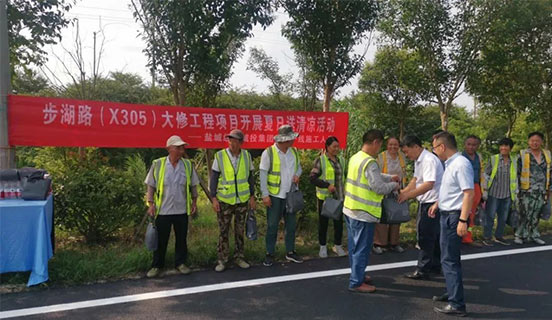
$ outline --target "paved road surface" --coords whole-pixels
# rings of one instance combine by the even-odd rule
[[[431,301],[431,296],[444,293],[444,277],[438,276],[426,281],[417,281],[404,278],[404,273],[411,271],[418,251],[411,249],[402,254],[388,253],[381,256],[372,256],[371,268],[380,270],[369,271],[378,289],[375,294],[358,294],[347,291],[348,271],[348,260],[344,258],[317,259],[308,261],[300,265],[287,263],[277,264],[270,268],[255,266],[249,270],[231,269],[219,274],[209,270],[194,273],[188,276],[172,276],[151,280],[146,279],[119,281],[110,283],[1,295],[0,300],[0,318],[12,316],[10,311],[19,310],[20,314],[27,314],[37,307],[59,308],[61,304],[68,304],[66,311],[46,312],[53,309],[39,309],[43,313],[26,316],[25,319],[450,319],[433,311],[433,306],[442,304]],[[552,246],[539,247],[525,245],[521,246],[497,246],[489,248],[463,248],[463,257],[470,260],[463,261],[465,295],[470,318],[491,319],[552,319]],[[84,304],[69,304],[83,301],[93,303],[94,307],[83,308]],[[542,251],[518,253],[523,248]],[[546,237],[547,242],[552,244],[552,237]]]

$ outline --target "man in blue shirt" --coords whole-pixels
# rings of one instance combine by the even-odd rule
[[[473,167],[467,159],[457,152],[457,146],[455,136],[445,131],[435,136],[432,145],[434,153],[445,162],[446,167],[442,178],[438,201],[429,209],[429,215],[435,215],[439,209],[441,231],[440,235],[441,257],[441,262],[446,284],[446,294],[432,298],[436,301],[448,301],[447,306],[440,308],[435,306],[434,311],[448,315],[465,316],[466,312],[464,297],[460,256],[461,237],[467,235],[468,219],[473,201],[474,189]]]

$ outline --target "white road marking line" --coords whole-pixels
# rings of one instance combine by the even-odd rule
[[[33,315],[95,307],[154,299],[185,295],[231,289],[302,280],[342,275],[350,273],[350,268],[339,269],[272,277],[208,285],[138,294],[76,302],[39,307],[12,310],[0,312],[0,319]],[[515,249],[463,255],[461,260],[470,260],[544,251],[552,250],[552,245],[545,246]],[[367,266],[366,271],[376,271],[415,266],[417,262],[417,260]]]

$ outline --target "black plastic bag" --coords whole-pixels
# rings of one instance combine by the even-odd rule
[[[257,233],[257,225],[256,221],[255,212],[254,210],[248,210],[247,216],[246,219],[246,235],[249,240],[256,240],[258,236]]]

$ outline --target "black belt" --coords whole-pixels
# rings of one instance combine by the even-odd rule
[[[440,214],[443,215],[447,215],[460,214],[461,212],[461,210],[453,210],[449,211],[439,210]]]

